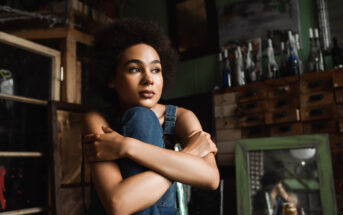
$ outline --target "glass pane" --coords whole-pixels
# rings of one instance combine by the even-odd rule
[[[43,106],[24,103],[15,101],[11,101],[0,99],[0,151],[30,151],[47,152],[49,139],[48,136],[48,115],[47,106]]]
[[[49,162],[47,162],[46,158],[8,158],[0,157],[0,181],[4,181],[3,185],[0,184],[1,188],[0,192],[2,192],[1,199],[3,203],[0,206],[0,211],[8,211],[26,208],[37,207],[46,207],[48,204],[48,168]]]
[[[249,174],[250,190],[252,206],[252,214],[267,214],[271,212],[273,214],[281,214],[282,210],[286,207],[285,204],[289,202],[293,203],[294,211],[302,212],[303,211],[307,214],[312,214],[321,213],[321,206],[319,184],[319,178],[317,165],[318,159],[316,155],[316,149],[312,148],[303,148],[301,149],[252,151],[248,153],[249,161]]]
[[[51,79],[51,74],[52,62],[51,58],[47,57],[37,54],[15,47],[0,43],[0,93],[15,95],[34,98],[45,100],[50,99],[51,95],[50,91]]]

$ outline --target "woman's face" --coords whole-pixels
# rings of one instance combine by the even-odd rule
[[[133,45],[125,50],[120,57],[116,74],[109,86],[115,88],[120,100],[121,108],[126,109],[135,106],[141,106],[149,108],[153,108],[157,103],[161,96],[163,85],[162,68],[159,56],[153,47],[143,43],[141,44]]]

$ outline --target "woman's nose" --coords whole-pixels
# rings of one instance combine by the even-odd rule
[[[152,74],[148,71],[147,70],[144,72],[143,83],[143,84],[148,85],[154,84],[153,83],[153,79]]]

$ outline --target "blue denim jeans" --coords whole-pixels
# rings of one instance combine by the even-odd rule
[[[156,146],[163,148],[165,148],[165,144],[163,140],[163,130],[160,124],[158,119],[153,111],[147,108],[138,106],[128,109],[124,114],[121,119],[122,136],[131,137]],[[176,207],[176,186],[174,182],[169,189],[165,193],[155,204],[146,209],[139,212],[135,213],[135,215],[177,215],[178,211]],[[135,175],[148,170],[144,167],[139,165],[133,161],[127,158],[121,159],[118,162],[122,176],[125,178]],[[149,195],[149,191],[147,191],[147,195]]]

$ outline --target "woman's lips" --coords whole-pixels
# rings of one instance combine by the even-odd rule
[[[152,98],[155,94],[155,92],[154,91],[146,90],[144,91],[139,92],[139,95],[144,98],[148,99]]]

